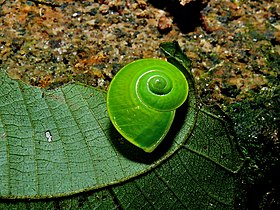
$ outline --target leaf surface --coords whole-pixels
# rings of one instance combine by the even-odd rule
[[[1,196],[7,198],[11,197],[34,198],[50,197],[71,194],[81,191],[103,187],[138,175],[152,168],[174,152],[185,140],[186,135],[193,127],[196,114],[193,107],[189,107],[188,119],[181,128],[182,132],[179,136],[171,133],[167,139],[168,143],[160,149],[156,153],[149,155],[125,141],[115,132],[108,118],[106,108],[106,93],[80,84],[71,84],[51,91],[47,91],[27,85],[20,81],[16,81],[9,78],[1,70],[0,75],[0,136],[1,160],[0,169],[1,173],[0,192]],[[187,118],[182,118],[183,122]]]
[[[177,110],[174,124],[166,138],[158,148],[151,154],[146,153],[127,142],[115,131],[108,118],[106,108],[106,93],[81,84],[70,84],[54,90],[48,91],[29,86],[20,81],[12,80],[5,74],[3,69],[0,70],[0,196],[4,202],[0,202],[0,208],[8,209],[13,208],[27,209],[38,208],[78,208],[82,207],[86,209],[112,209],[116,208],[133,209],[159,209],[163,208],[172,209],[234,209],[240,183],[238,177],[238,172],[242,166],[243,160],[236,144],[228,121],[219,110],[199,104],[196,96],[195,85],[190,69],[190,61],[185,57],[176,43],[166,43],[161,46],[169,61],[182,70],[189,81],[190,93],[187,102]],[[17,202],[5,200],[15,198],[50,198],[68,195],[91,190],[93,191],[65,199],[34,202],[28,204],[21,200]]]

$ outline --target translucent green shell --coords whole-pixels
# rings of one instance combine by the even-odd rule
[[[133,144],[147,152],[151,152],[157,147],[167,134],[174,118],[176,109],[183,104],[187,97],[188,93],[188,84],[186,79],[181,71],[171,64],[165,61],[157,59],[142,59],[131,63],[122,68],[113,79],[109,87],[107,98],[107,108],[110,119],[115,127],[123,137]]]

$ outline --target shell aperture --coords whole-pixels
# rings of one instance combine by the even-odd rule
[[[167,134],[170,128],[174,118],[176,109],[183,104],[187,97],[188,93],[188,84],[186,79],[182,72],[170,63],[162,60],[149,58],[135,61],[123,67],[114,77],[109,87],[107,97],[107,108],[109,116],[114,126],[124,138],[133,144],[147,152],[151,152],[157,147]]]

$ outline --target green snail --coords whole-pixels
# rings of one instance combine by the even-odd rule
[[[152,152],[161,142],[169,131],[174,118],[176,109],[184,103],[188,95],[188,83],[183,73],[176,67],[170,63],[162,60],[149,58],[135,61],[123,67],[114,77],[109,87],[107,95],[107,108],[110,119],[114,126],[123,137],[133,144],[147,152]]]

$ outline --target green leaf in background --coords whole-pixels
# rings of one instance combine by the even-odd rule
[[[48,91],[29,86],[20,81],[13,80],[7,77],[2,68],[0,71],[0,196],[3,200],[0,204],[0,209],[8,209],[12,208],[23,209],[51,209],[58,208],[113,209],[117,208],[134,209],[234,209],[239,195],[239,184],[238,174],[243,162],[239,150],[235,142],[228,122],[219,111],[203,106],[198,107],[193,77],[190,73],[190,63],[179,48],[178,43],[165,43],[161,47],[170,61],[184,72],[190,84],[190,94],[187,102],[178,110],[170,132],[164,141],[152,154],[148,154],[128,143],[115,131],[108,118],[106,109],[105,92],[80,84],[70,84],[55,90]],[[89,190],[93,191],[66,198],[28,202],[19,200],[16,204],[14,198],[34,198],[39,199],[56,197],[68,195]]]

